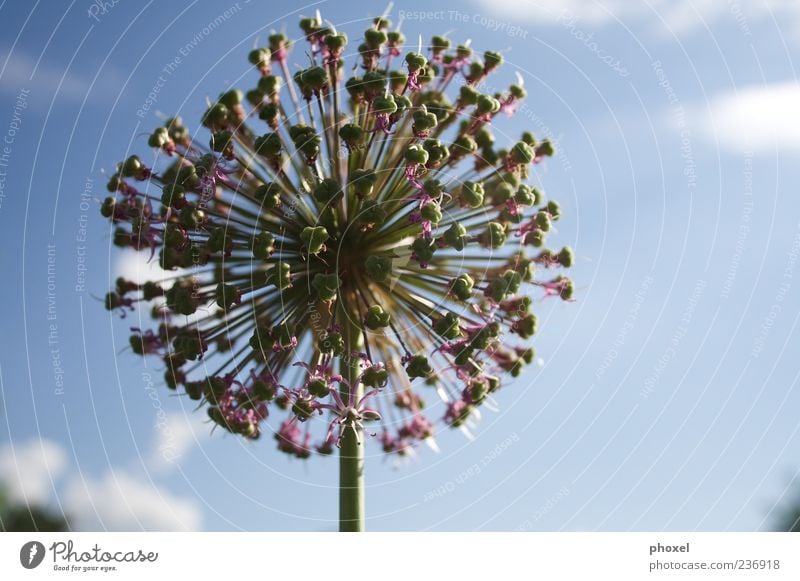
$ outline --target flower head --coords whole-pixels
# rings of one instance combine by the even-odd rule
[[[114,244],[147,252],[173,278],[141,285],[120,279],[105,300],[106,307],[123,315],[145,303],[151,306],[153,329],[132,328],[131,347],[136,354],[161,357],[167,386],[203,403],[213,424],[249,439],[260,438],[268,418],[277,418],[273,436],[280,450],[298,458],[331,453],[349,429],[362,441],[370,424],[380,426],[378,442],[387,453],[405,454],[436,433],[437,425],[466,426],[477,409],[500,389],[504,376],[516,376],[534,357],[528,342],[538,328],[532,309],[534,294],[572,300],[573,283],[562,274],[548,276],[545,271],[570,267],[575,259],[570,249],[546,250],[545,240],[561,216],[560,207],[528,182],[533,167],[555,152],[551,143],[524,131],[517,142],[497,147],[491,126],[499,113],[512,115],[525,94],[519,82],[500,94],[482,93],[486,78],[503,64],[502,54],[489,51],[478,57],[467,44],[452,49],[448,38],[435,36],[428,51],[403,51],[404,37],[385,17],[375,19],[358,48],[357,70],[345,63],[348,38],[317,16],[300,20],[310,62],[290,76],[288,63],[293,42],[280,33],[248,55],[253,72],[249,91],[228,87],[202,116],[203,135],[192,137],[180,117],[169,118],[147,141],[157,151],[152,164],[135,155],[118,164],[100,212],[115,225]]]

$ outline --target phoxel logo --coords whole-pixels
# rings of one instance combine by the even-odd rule
[[[23,567],[27,569],[33,569],[40,565],[44,558],[45,554],[45,548],[43,544],[37,541],[30,541],[23,545],[20,551],[20,562]]]

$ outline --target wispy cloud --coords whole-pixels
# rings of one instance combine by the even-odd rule
[[[33,98],[41,101],[50,100],[55,94],[58,100],[62,100],[82,102],[88,96],[89,100],[103,100],[116,94],[123,81],[122,76],[114,69],[108,67],[93,81],[94,71],[90,74],[73,70],[65,71],[64,67],[53,64],[45,58],[40,58],[21,49],[16,49],[12,52],[7,48],[0,48],[0,92],[16,94],[22,88],[30,89]]]
[[[755,21],[774,15],[781,23],[788,23],[788,29],[794,34],[800,27],[800,3],[795,0],[773,0],[769,2],[757,2],[714,0],[694,0],[690,2],[676,2],[672,0],[652,0],[648,2],[635,2],[628,0],[506,0],[499,2],[492,0],[474,0],[477,6],[486,12],[533,23],[553,24],[563,19],[565,14],[579,16],[582,22],[589,24],[603,24],[617,19],[624,20],[645,18],[651,23],[655,22],[662,31],[680,34],[691,31],[702,26],[704,21],[712,21],[721,17],[731,18],[742,28],[747,28],[749,19]]]
[[[710,113],[704,116],[705,121],[702,126],[706,138],[724,149],[740,151],[746,148],[758,152],[766,152],[773,151],[777,148],[800,148],[800,84],[792,82],[754,86],[718,95],[710,100]]]

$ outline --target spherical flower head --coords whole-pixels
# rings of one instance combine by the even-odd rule
[[[129,346],[137,356],[156,356],[164,364],[166,387],[203,404],[213,427],[253,440],[269,430],[279,450],[298,459],[330,454],[350,432],[363,444],[374,434],[382,451],[404,456],[445,426],[474,429],[481,407],[497,398],[505,378],[517,376],[534,359],[530,341],[539,329],[532,307],[537,296],[574,300],[575,285],[560,271],[575,264],[575,253],[568,245],[553,251],[545,246],[562,216],[561,207],[530,182],[535,166],[556,153],[553,144],[526,131],[510,143],[498,146],[491,128],[498,113],[511,114],[527,93],[519,82],[503,92],[483,94],[483,80],[503,66],[503,54],[490,50],[477,57],[468,43],[454,47],[444,36],[434,36],[427,52],[404,52],[405,37],[384,17],[376,18],[358,43],[355,62],[344,63],[348,37],[315,15],[300,19],[303,48],[290,68],[292,40],[278,32],[246,56],[254,71],[241,88],[227,87],[199,118],[202,135],[192,136],[181,118],[170,118],[145,138],[158,156],[132,155],[120,162],[108,182],[109,196],[100,203],[100,213],[114,224],[113,243],[148,253],[175,276],[169,282],[136,284],[121,278],[105,298],[105,307],[123,316],[145,306],[154,319],[152,329],[132,328]],[[206,363],[219,371],[205,376]]]

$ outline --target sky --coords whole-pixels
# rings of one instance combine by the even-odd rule
[[[497,396],[498,411],[486,410],[472,440],[455,429],[437,432],[435,448],[422,446],[409,461],[385,458],[374,445],[367,452],[367,527],[371,530],[590,530],[768,530],[798,491],[800,466],[798,337],[800,257],[800,90],[794,63],[800,50],[800,5],[792,1],[542,0],[394,2],[390,15],[412,43],[443,33],[478,50],[502,50],[506,61],[496,80],[505,85],[521,74],[529,97],[514,117],[498,122],[497,134],[511,140],[523,128],[555,140],[558,153],[533,178],[563,207],[556,238],[575,249],[576,302],[544,301],[537,306],[541,331],[534,342],[540,362]],[[292,460],[277,452],[270,441],[251,442],[214,432],[188,399],[174,396],[159,383],[160,368],[125,351],[129,329],[140,322],[136,313],[123,321],[104,310],[101,298],[120,273],[156,276],[144,258],[111,247],[109,225],[97,212],[109,171],[130,152],[146,152],[147,132],[175,113],[197,121],[207,98],[248,73],[247,51],[274,29],[298,37],[298,15],[321,14],[355,39],[384,8],[378,4],[347,2],[94,2],[75,0],[64,4],[1,2],[0,7],[0,261],[0,478],[14,500],[43,504],[69,515],[75,528],[85,530],[335,530],[337,514],[336,459]]]

